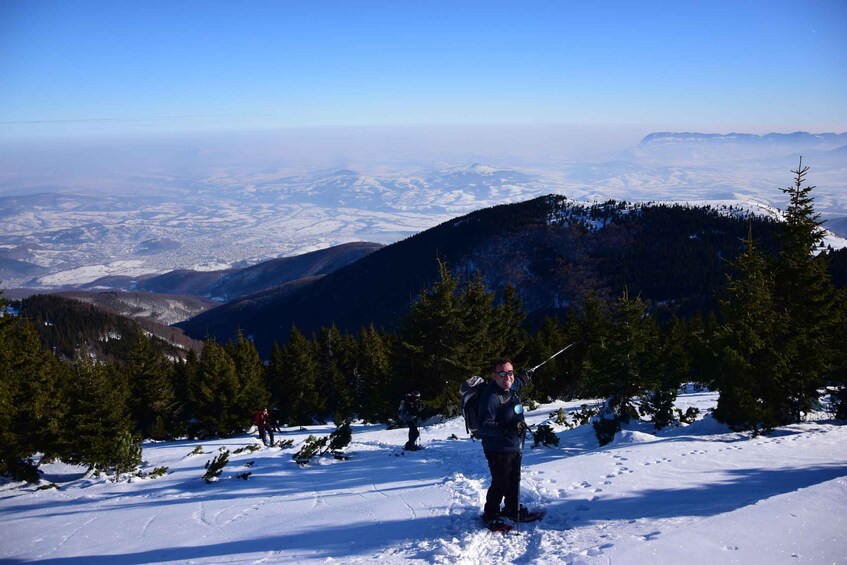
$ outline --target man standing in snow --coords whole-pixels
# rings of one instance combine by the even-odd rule
[[[503,358],[495,362],[493,373],[493,378],[482,390],[479,401],[479,418],[483,449],[491,472],[491,484],[487,492],[483,520],[490,525],[501,522],[501,516],[515,521],[527,521],[530,516],[526,508],[519,504],[520,472],[524,439],[527,428],[521,403],[517,393],[530,379],[530,374],[525,371],[516,377],[511,360]],[[505,498],[505,504],[501,514],[500,504]]]

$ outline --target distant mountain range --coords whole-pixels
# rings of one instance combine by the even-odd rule
[[[847,145],[847,133],[821,133],[817,134],[805,132],[783,133],[771,133],[762,135],[742,133],[713,134],[690,132],[675,133],[671,132],[658,132],[649,134],[641,140],[640,145],[680,143],[699,144],[747,144],[796,146],[803,145],[818,149],[834,149]]]
[[[711,134],[691,132],[678,133],[666,132],[650,133],[643,138],[633,153],[640,158],[660,159],[666,161],[700,162],[709,161],[736,161],[742,159],[766,159],[770,162],[776,163],[789,157],[806,156],[806,163],[813,163],[817,166],[826,165],[845,166],[844,153],[847,142],[847,133],[811,133],[805,132],[783,133],[772,133],[761,135],[743,133]]]

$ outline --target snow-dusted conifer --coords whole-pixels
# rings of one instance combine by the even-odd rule
[[[804,185],[809,167],[803,167],[801,158],[798,168],[791,171],[795,176],[793,185],[782,190],[790,199],[785,215],[786,231],[781,241],[782,245],[776,265],[776,295],[778,307],[789,316],[789,331],[784,334],[779,346],[787,364],[787,372],[781,384],[785,402],[777,408],[779,421],[786,423],[800,420],[813,409],[819,398],[819,393],[834,365],[834,353],[839,346],[833,339],[837,331],[840,312],[836,301],[837,295],[828,270],[828,257],[826,253],[817,254],[824,234],[818,214],[814,212],[813,186]]]

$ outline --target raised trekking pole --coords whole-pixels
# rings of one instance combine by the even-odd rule
[[[577,343],[573,342],[555,353],[542,362],[527,371],[530,375],[536,370],[551,360],[571,347]]]

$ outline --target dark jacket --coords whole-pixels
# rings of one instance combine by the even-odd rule
[[[484,387],[480,395],[479,404],[479,418],[483,449],[487,451],[507,453],[518,453],[522,451],[523,443],[523,437],[515,428],[517,422],[525,420],[522,408],[517,414],[514,407],[522,405],[517,393],[531,379],[524,373],[517,375],[511,389],[504,392],[493,379]]]

